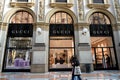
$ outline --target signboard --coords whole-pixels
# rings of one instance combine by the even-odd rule
[[[32,37],[33,35],[33,25],[31,24],[9,24],[8,35],[8,37]]]
[[[112,36],[112,29],[111,25],[105,24],[91,24],[90,27],[90,36],[96,36],[94,37],[100,36],[98,37],[103,36],[101,37],[106,36]]]
[[[74,28],[72,24],[50,24],[50,36],[73,36],[74,34]]]

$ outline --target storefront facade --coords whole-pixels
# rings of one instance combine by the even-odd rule
[[[118,70],[120,66],[119,53],[120,40],[119,35],[120,35],[119,31],[120,23],[119,8],[120,6],[119,1],[115,0],[114,2],[106,0],[91,0],[87,1],[81,0],[52,0],[48,1],[38,0],[10,0],[9,2],[2,0],[0,8],[1,13],[0,18],[0,52],[0,68],[1,72],[10,72],[14,71],[21,72],[37,72],[60,71],[67,71],[71,70],[70,59],[72,55],[77,55],[79,59],[81,68],[82,71],[86,71],[86,67],[89,67],[89,71],[100,70]],[[81,5],[84,4],[84,6]]]

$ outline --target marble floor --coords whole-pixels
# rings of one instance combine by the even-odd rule
[[[34,73],[20,72],[6,72],[4,73],[0,73],[0,80],[71,80],[71,72],[54,72],[40,73]],[[120,80],[120,71],[118,70],[111,70],[107,71],[96,71],[89,73],[82,73],[82,74],[81,76],[82,80]]]

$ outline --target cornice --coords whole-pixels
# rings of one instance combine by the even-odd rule
[[[52,8],[59,7],[65,7],[70,8],[74,5],[71,3],[61,3],[58,2],[54,3],[50,3],[50,5]]]
[[[35,3],[31,2],[23,2],[25,3],[21,2],[10,2],[10,6],[15,7],[22,7],[20,6],[25,7],[31,7],[35,5]]]
[[[89,26],[91,24],[84,22],[80,22],[76,24],[79,26]]]
[[[98,4],[92,3],[94,4],[88,4],[87,6],[92,9],[93,8],[97,8],[108,9],[110,6],[110,4]]]

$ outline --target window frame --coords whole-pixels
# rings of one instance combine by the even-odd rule
[[[104,0],[93,0],[93,3],[104,3]]]
[[[67,0],[56,0],[56,2],[67,2]]]

